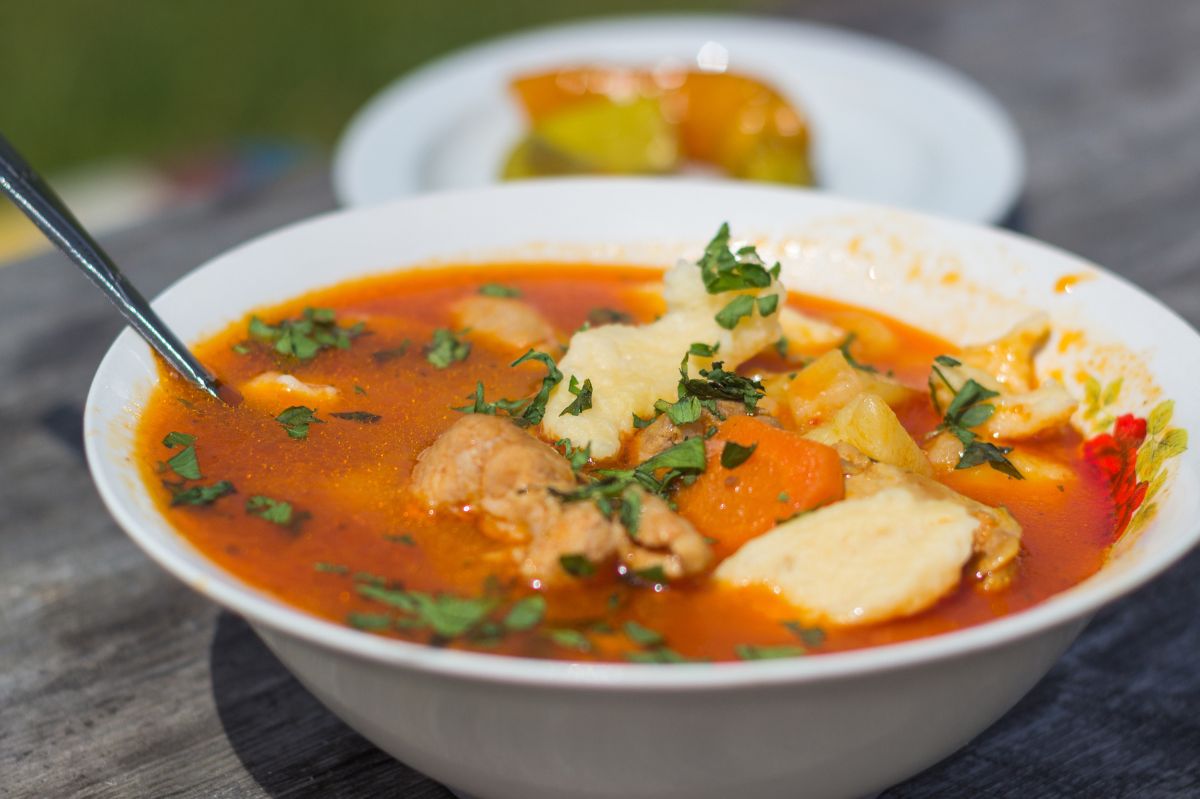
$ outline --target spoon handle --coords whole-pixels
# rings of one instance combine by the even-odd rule
[[[170,365],[194,385],[218,398],[218,381],[191,353],[162,321],[147,302],[88,233],[53,190],[4,137],[0,134],[0,189],[11,198],[20,210],[101,289],[116,306],[126,320]]]

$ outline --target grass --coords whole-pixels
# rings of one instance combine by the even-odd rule
[[[145,0],[99,3],[83,0],[0,2],[0,29],[6,33],[0,52],[0,130],[41,169],[52,171],[99,159],[131,155],[156,157],[219,145],[234,139],[272,137],[328,149],[351,114],[376,90],[406,71],[453,48],[526,27],[599,14],[684,10],[756,10],[766,5],[762,0],[707,0],[640,2],[633,0],[405,0],[353,0],[348,2]]]

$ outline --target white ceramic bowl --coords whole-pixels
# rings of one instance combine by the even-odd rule
[[[132,462],[132,430],[157,373],[149,349],[127,329],[102,361],[88,398],[85,421],[87,456],[101,495],[118,522],[151,557],[204,595],[246,617],[281,660],[334,712],[389,753],[466,794],[496,798],[713,797],[857,796],[877,791],[922,769],[963,745],[1007,710],[1041,677],[1099,607],[1146,582],[1184,554],[1200,535],[1200,471],[1194,451],[1169,461],[1167,485],[1155,497],[1157,512],[1095,577],[1027,611],[960,632],[870,650],[767,662],[675,665],[575,664],[450,651],[375,637],[296,611],[219,570],[176,534],[157,511]],[[1194,368],[1200,361],[1200,337],[1172,313],[1134,287],[1065,253],[1015,235],[791,190],[630,180],[563,180],[429,196],[317,218],[257,239],[205,264],[158,297],[154,307],[188,341],[213,333],[256,306],[360,275],[426,263],[520,257],[671,263],[681,253],[695,256],[721,221],[784,262],[787,285],[876,307],[962,342],[994,335],[1031,309],[1049,310],[1057,328],[1084,331],[1061,348],[1052,341],[1041,369],[1061,369],[1072,391],[1084,393],[1074,376],[1087,369],[1105,383],[1123,375],[1125,388],[1109,411],[1146,413],[1165,396],[1176,400],[1172,426],[1195,430],[1200,423]]]

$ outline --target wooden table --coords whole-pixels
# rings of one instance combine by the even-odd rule
[[[449,797],[447,790],[380,753],[323,709],[285,672],[242,621],[216,608],[155,567],[117,529],[97,500],[81,452],[80,408],[95,365],[120,327],[113,311],[57,253],[0,269],[0,794],[18,796],[358,796]],[[1012,112],[1029,148],[1029,182],[1018,220],[1027,232],[1088,257],[1133,279],[1196,324],[1200,321],[1200,6],[1192,0],[1056,0],[906,2],[794,3],[795,15],[835,22],[900,41],[958,66],[994,92]],[[887,797],[1180,796],[1200,792],[1200,555],[1194,554],[1155,583],[1103,612],[1049,676],[1006,717],[962,752],[883,795]],[[195,265],[252,235],[334,205],[322,164],[252,197],[162,220],[104,241],[144,291],[152,295]]]

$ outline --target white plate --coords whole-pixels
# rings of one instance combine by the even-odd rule
[[[820,188],[835,194],[903,206],[972,221],[997,222],[1013,207],[1024,179],[1023,150],[1013,124],[998,104],[975,83],[939,62],[888,42],[824,26],[765,18],[691,15],[624,18],[557,26],[497,40],[454,53],[403,78],[375,97],[353,120],[338,145],[334,165],[334,187],[343,206],[362,206],[420,192],[485,185],[496,181],[505,156],[525,125],[506,84],[516,73],[552,67],[593,63],[645,66],[667,61],[694,65],[702,46],[709,55],[727,53],[729,69],[758,75],[775,84],[811,117]]]

